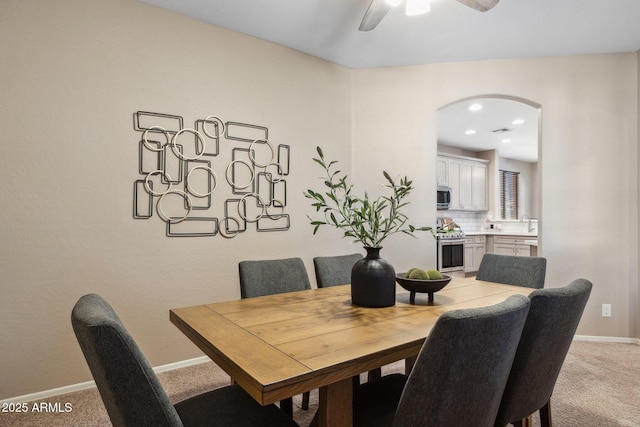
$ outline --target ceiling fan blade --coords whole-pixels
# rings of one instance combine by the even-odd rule
[[[496,6],[499,0],[456,0],[463,4],[481,12],[485,12],[491,9]]]
[[[391,7],[385,0],[372,0],[363,18],[359,28],[360,31],[368,31],[373,30],[389,11]]]

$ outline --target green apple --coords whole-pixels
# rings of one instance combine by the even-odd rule
[[[419,269],[417,268],[411,268],[406,272],[405,277],[409,278],[411,273],[415,270]]]
[[[433,280],[438,280],[443,278],[442,274],[437,270],[433,269],[431,269],[426,272],[428,276],[428,279]]]
[[[417,268],[412,271],[410,276],[408,277],[411,279],[427,280],[429,279],[427,271]]]

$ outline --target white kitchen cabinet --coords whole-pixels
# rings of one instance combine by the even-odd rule
[[[463,157],[449,156],[440,155],[437,159],[437,180],[439,185],[448,185],[451,189],[451,199],[450,209],[455,210],[460,210],[483,211],[488,209],[488,196],[487,192],[488,184],[487,161],[479,159],[475,159]],[[446,184],[441,184],[441,182],[446,182]]]
[[[494,246],[493,253],[503,255],[515,255],[515,248],[513,244],[494,244]]]
[[[469,243],[469,240],[467,239],[464,246],[464,269],[465,273],[476,271],[477,267],[475,266],[474,249],[473,244]]]
[[[470,210],[468,209],[474,210],[473,201],[473,165],[471,162],[463,161],[460,164],[460,189],[459,187],[460,197],[461,209]]]
[[[456,160],[447,160],[449,176],[448,174],[448,184],[451,189],[451,194],[450,209],[458,210],[462,208],[463,205],[461,197],[461,162]]]
[[[525,239],[515,236],[494,236],[494,241],[490,252],[504,255],[527,256],[531,256],[530,245],[525,243]]]
[[[486,240],[485,236],[476,236],[476,244],[474,252],[476,271],[479,266],[486,252]]]
[[[484,163],[475,162],[472,166],[472,198],[474,210],[484,211],[488,209],[488,194],[487,190],[488,184],[488,176],[487,165]]]
[[[449,186],[449,168],[447,159],[439,156],[437,158],[436,169],[437,185],[442,186]]]
[[[470,272],[476,272],[478,269],[486,250],[486,241],[485,236],[467,236],[465,240],[464,253],[464,265],[465,273]]]

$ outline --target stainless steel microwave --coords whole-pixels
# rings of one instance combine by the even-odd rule
[[[437,186],[437,210],[445,210],[449,209],[451,201],[451,188],[447,186]]]

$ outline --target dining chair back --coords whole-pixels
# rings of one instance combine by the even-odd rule
[[[539,410],[542,427],[551,426],[550,399],[557,379],[592,289],[592,283],[584,279],[578,279],[563,288],[553,288],[536,290],[530,295],[531,305],[498,413],[494,426],[502,427],[510,423],[516,424]]]
[[[173,405],[146,358],[109,303],[97,294],[88,294],[79,299],[72,310],[71,321],[77,339],[94,379],[112,424],[117,427],[168,427],[225,425],[244,426],[248,425],[295,426],[293,420],[273,405],[261,406],[238,386],[228,386],[195,396]]]
[[[241,261],[239,264],[239,270],[241,297],[246,298],[311,289],[309,278],[303,261],[299,258],[289,258],[285,259],[263,260],[253,260]]]
[[[356,253],[347,255],[333,256],[317,257],[313,258],[316,279],[318,288],[322,288],[327,287],[347,284],[351,283],[351,271],[355,263],[363,258],[362,254]]]
[[[384,376],[378,380],[361,385],[354,392],[354,426],[442,426],[467,425],[492,427],[530,304],[529,299],[521,295],[515,295],[498,304],[487,307],[453,310],[442,314],[429,334],[418,355],[414,366],[408,377],[398,374]]]
[[[285,259],[263,260],[248,260],[239,262],[239,271],[241,299],[311,289],[308,273],[301,258],[287,258]],[[280,406],[284,412],[291,416],[293,415],[293,402],[291,398],[280,401]],[[310,402],[310,392],[303,392],[302,409],[308,409]]]
[[[536,257],[516,256],[486,253],[483,257],[477,272],[476,279],[481,280],[526,287],[539,289],[544,287],[546,271],[546,258],[540,257]]]

